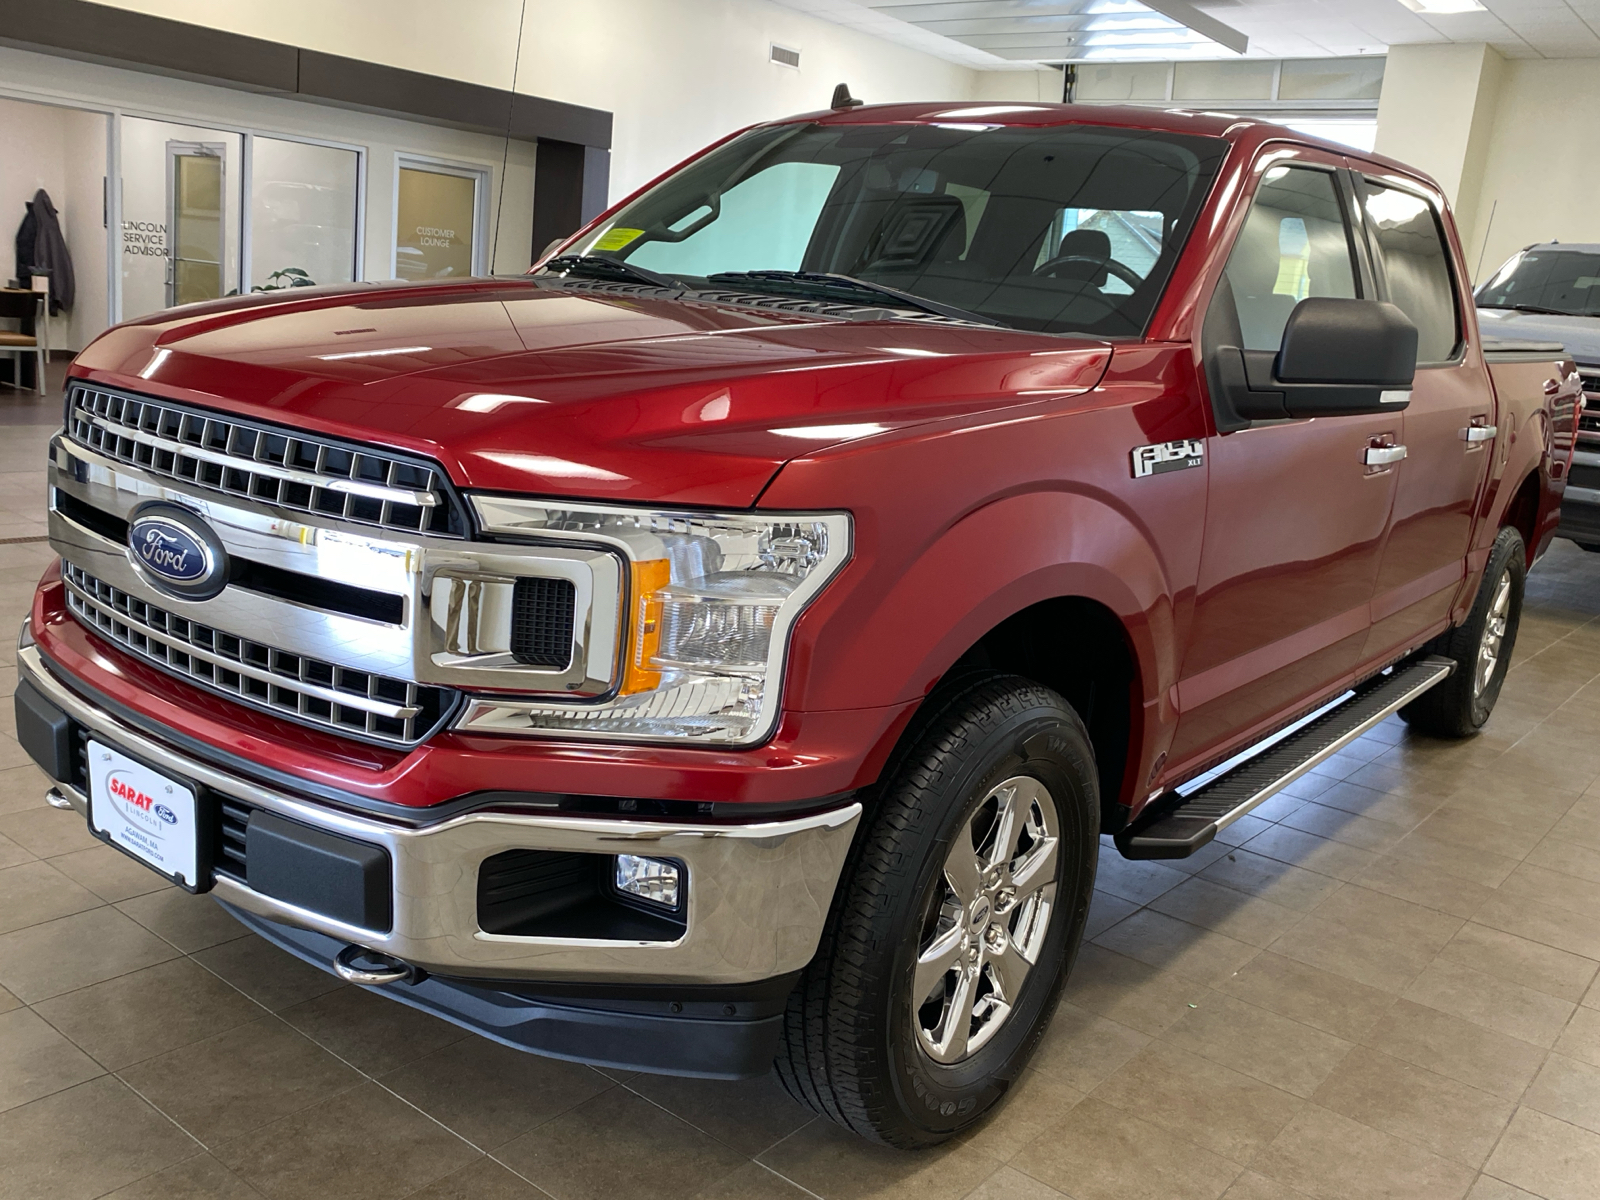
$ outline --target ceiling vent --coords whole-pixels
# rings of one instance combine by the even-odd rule
[[[773,43],[769,47],[769,61],[794,69],[800,69],[800,50]]]

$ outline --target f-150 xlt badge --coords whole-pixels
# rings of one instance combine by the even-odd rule
[[[1134,478],[1203,466],[1204,442],[1197,439],[1184,439],[1137,447],[1132,452],[1132,470]]]

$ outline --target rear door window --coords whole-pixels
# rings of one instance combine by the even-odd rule
[[[1275,166],[1267,172],[1257,192],[1245,224],[1231,252],[1225,272],[1237,309],[1244,350],[1278,351],[1288,319],[1298,302],[1310,297],[1358,297],[1352,242],[1333,172],[1306,166]]]
[[[1368,179],[1364,181],[1364,208],[1376,256],[1387,282],[1389,300],[1411,319],[1419,330],[1418,365],[1441,364],[1454,359],[1461,340],[1458,308],[1446,244],[1437,212],[1427,200],[1409,191],[1388,187]]]

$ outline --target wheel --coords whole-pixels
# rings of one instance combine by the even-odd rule
[[[1585,551],[1593,553],[1600,553],[1600,543],[1584,542],[1576,542],[1575,544]]]
[[[1454,659],[1458,667],[1450,677],[1400,710],[1400,716],[1419,732],[1442,737],[1467,737],[1479,731],[1492,713],[1507,671],[1517,635],[1526,577],[1526,549],[1518,531],[1505,527],[1496,537],[1475,601],[1466,621],[1439,638],[1425,650]]]
[[[1098,847],[1099,800],[1093,752],[1082,721],[1058,694],[1018,677],[988,673],[968,678],[936,700],[909,750],[892,766],[837,892],[819,950],[791,996],[776,1067],[785,1088],[801,1102],[871,1140],[907,1149],[936,1145],[976,1123],[1002,1098],[1041,1038],[1080,942],[1093,888]]]

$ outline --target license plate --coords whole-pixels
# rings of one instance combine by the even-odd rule
[[[196,797],[192,790],[113,749],[91,740],[88,744],[90,799],[90,823],[93,830],[164,876],[193,891],[201,886],[197,864],[199,840]]]

